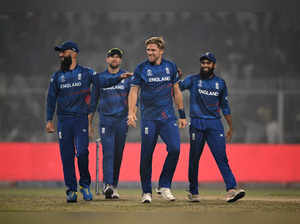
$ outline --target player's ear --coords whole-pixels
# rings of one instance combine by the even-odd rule
[[[214,63],[213,66],[214,70],[216,67],[216,63]]]
[[[160,49],[160,54],[163,55],[164,53],[164,49]]]

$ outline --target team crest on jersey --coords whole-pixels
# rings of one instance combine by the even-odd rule
[[[153,74],[151,70],[149,68],[147,71],[147,76],[153,76]]]
[[[81,80],[82,78],[82,74],[80,72],[78,75],[78,80]]]
[[[219,89],[219,84],[220,83],[216,82],[216,89]]]
[[[65,78],[63,74],[60,78],[61,83],[62,82],[65,82]]]
[[[168,67],[166,67],[165,71],[166,69],[166,74],[170,74],[170,71]]]
[[[200,87],[202,87],[202,80],[199,80],[198,85]]]

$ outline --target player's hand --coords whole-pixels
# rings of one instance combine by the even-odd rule
[[[187,119],[180,119],[179,118],[178,123],[179,128],[185,128],[187,125]]]
[[[46,131],[49,133],[54,133],[55,131],[55,130],[54,126],[53,121],[48,121],[46,125]]]
[[[131,127],[137,128],[136,127],[136,122],[137,118],[135,114],[131,114],[133,115],[128,115],[128,119],[127,124]]]
[[[126,73],[121,74],[120,78],[121,76],[121,79],[125,79],[129,77],[132,77],[133,75],[133,73],[128,72],[124,72]]]
[[[179,68],[177,68],[177,70],[179,78],[180,80],[183,76],[183,73],[181,69]]]
[[[233,130],[231,129],[229,129],[226,134],[226,142],[229,143],[231,142]]]

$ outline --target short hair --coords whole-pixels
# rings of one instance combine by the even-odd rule
[[[165,47],[165,42],[163,38],[164,37],[152,37],[148,38],[145,42],[145,44],[146,46],[150,44],[155,44],[159,47],[158,48],[163,50]]]

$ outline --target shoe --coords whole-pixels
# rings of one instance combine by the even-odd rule
[[[67,202],[68,203],[76,203],[77,201],[77,192],[69,190],[67,190],[66,192],[67,198],[66,196]]]
[[[93,200],[93,197],[91,191],[90,193],[90,189],[89,187],[85,188],[84,187],[80,187],[80,192],[82,193],[83,197],[83,198],[85,201],[89,201]]]
[[[152,194],[150,193],[143,193],[142,197],[142,201],[141,199],[142,203],[151,203],[152,199]]]
[[[113,187],[111,185],[107,184],[106,184],[103,190],[103,194],[105,195],[105,199],[112,199],[113,189]]]
[[[244,197],[246,193],[245,192],[243,189],[231,189],[227,192],[226,197],[226,201],[229,203],[234,202]]]
[[[188,196],[188,200],[191,202],[200,202],[200,198],[199,194],[193,194],[189,193]]]
[[[175,201],[176,198],[175,198],[170,189],[171,188],[167,188],[161,187],[163,188],[156,188],[156,192],[160,195],[165,199],[169,201]]]
[[[119,193],[118,192],[117,188],[113,188],[112,200],[113,199],[119,199],[120,197]]]

